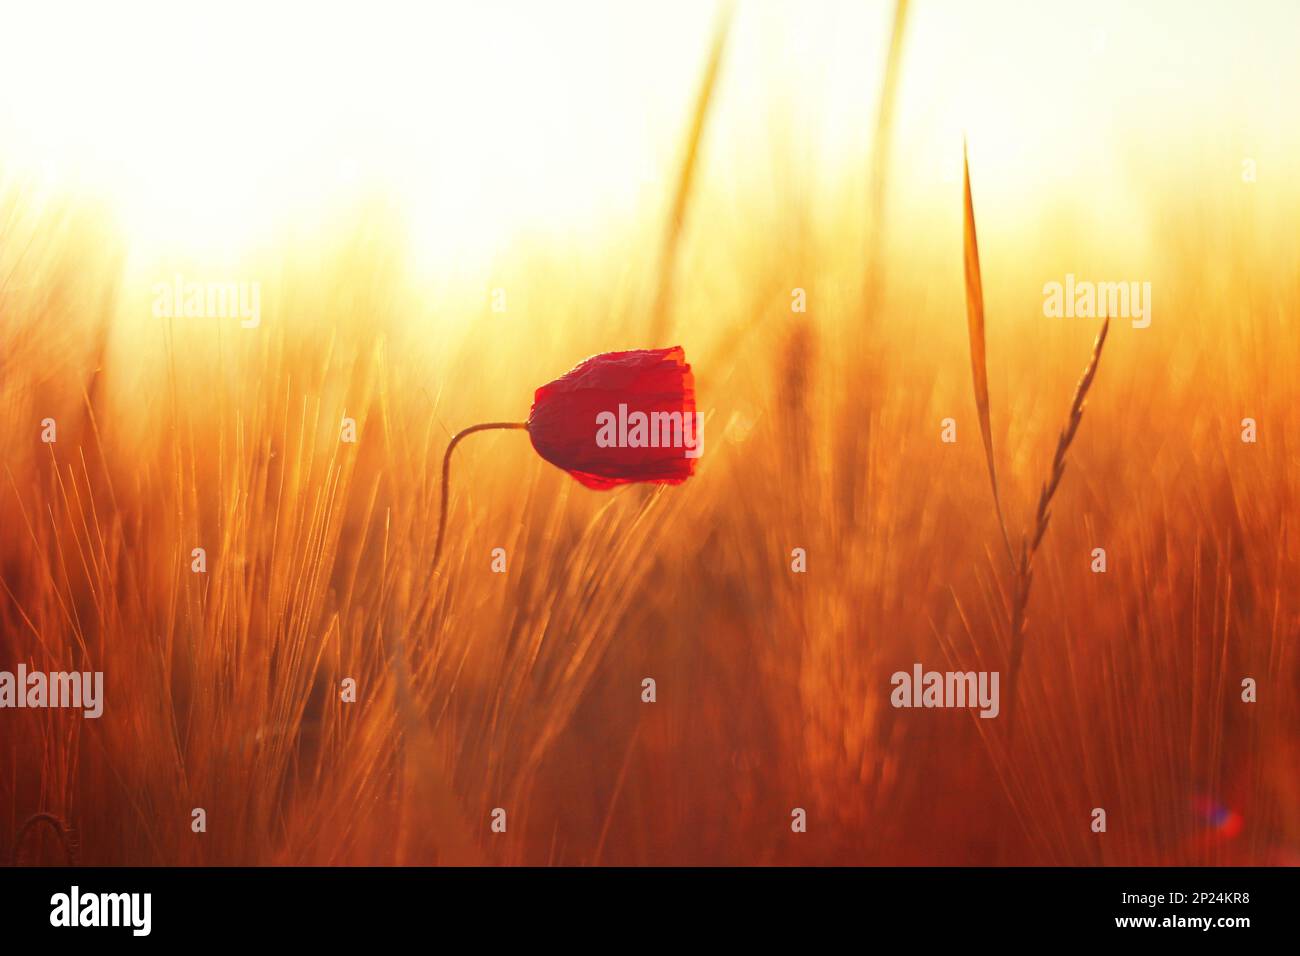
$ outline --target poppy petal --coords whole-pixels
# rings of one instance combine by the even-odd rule
[[[679,484],[691,477],[703,442],[695,402],[693,373],[680,346],[664,349],[605,353],[590,357],[560,378],[537,389],[528,422],[529,437],[540,456],[568,472],[586,487],[601,490],[632,482]]]

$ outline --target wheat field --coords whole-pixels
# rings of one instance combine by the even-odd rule
[[[50,185],[21,164],[16,133],[0,149],[0,669],[103,671],[105,712],[0,709],[0,859],[22,863],[167,864],[853,864],[1300,864],[1300,559],[1296,368],[1300,368],[1300,211],[1294,118],[1258,79],[1293,76],[1285,48],[1217,50],[1213,16],[1152,25],[1118,7],[1097,15],[1114,43],[1167,42],[1121,86],[1092,92],[1047,78],[1059,116],[1079,116],[1079,141],[1029,138],[1042,119],[978,68],[1004,58],[1033,87],[1020,8],[990,4],[967,58],[934,72],[969,9],[916,2],[867,5],[857,39],[830,30],[846,5],[822,4],[805,40],[816,56],[796,70],[778,54],[802,40],[795,5],[674,8],[689,31],[655,48],[663,96],[624,108],[655,128],[650,184],[598,152],[591,167],[640,198],[611,219],[486,240],[472,258],[456,237],[506,210],[468,211],[422,259],[404,187],[341,190],[239,245],[143,244],[132,220],[97,192]],[[524,420],[536,389],[595,352],[683,345],[708,431],[698,473],[682,486],[590,491],[536,456],[526,436],[504,430],[470,437],[454,459],[445,554],[434,564],[443,454],[453,433],[478,422]],[[1045,316],[1044,285],[1068,275],[1152,283],[1151,325],[1113,319],[1036,555],[1021,625],[1013,625],[1016,581],[995,511],[972,376],[963,250],[962,133],[979,236],[990,442],[1009,541],[1020,550],[1101,321]],[[993,721],[969,711],[892,708],[890,674],[913,667],[1006,672],[1018,626],[1024,635],[1014,705]],[[179,276],[260,283],[260,320],[157,316],[157,287]],[[1247,35],[1294,35],[1295,12],[1260,3]],[[517,144],[539,171],[519,194],[547,192],[546,138]],[[965,78],[985,112],[934,118]],[[448,167],[475,196],[498,189],[457,161]],[[848,106],[819,112],[814,73]],[[582,103],[546,101],[556,118],[582,112]],[[469,97],[472,80],[422,97]],[[1034,15],[1069,26],[1067,7]]]

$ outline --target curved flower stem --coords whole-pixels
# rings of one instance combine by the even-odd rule
[[[440,560],[444,539],[449,496],[449,477],[452,452],[460,441],[472,433],[494,429],[527,429],[527,422],[491,422],[474,425],[457,432],[452,438],[445,452],[442,467],[442,478],[440,516],[433,563],[436,568]]]

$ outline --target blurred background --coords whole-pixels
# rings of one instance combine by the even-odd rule
[[[104,671],[104,717],[54,710],[0,711],[0,860],[110,864],[1300,864],[1300,775],[1295,416],[1300,250],[1294,107],[1300,10],[1292,3],[913,3],[167,4],[0,4],[0,669]],[[442,455],[452,433],[475,422],[525,419],[535,389],[595,352],[680,344],[693,366],[708,442],[697,476],[681,487],[590,492],[540,460],[517,431],[474,436],[456,454],[446,555],[433,567]],[[1152,283],[1152,325],[1113,324],[1036,564],[1014,724],[959,710],[893,710],[889,675],[911,667],[1006,670],[1012,581],[988,485],[971,386],[962,267],[962,139],[967,140],[986,303],[993,446],[1012,536],[1026,532],[1099,322],[1043,315],[1044,284],[1066,278]],[[176,280],[257,288],[260,320],[157,314],[158,291]],[[489,832],[492,809],[508,811],[507,833]],[[343,417],[358,423],[355,444],[338,440]],[[1258,422],[1258,443],[1240,441],[1244,417]],[[1243,678],[1258,682],[1258,703],[1241,702]],[[807,573],[791,572],[792,549],[807,550]],[[807,833],[791,832],[792,809],[807,810]]]

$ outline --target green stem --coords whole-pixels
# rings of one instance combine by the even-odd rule
[[[449,497],[449,480],[451,456],[454,449],[465,437],[476,432],[495,429],[527,429],[527,424],[522,422],[491,422],[474,425],[460,431],[453,436],[445,452],[443,462],[439,527],[435,546],[434,567],[436,568],[440,560],[444,540]]]

